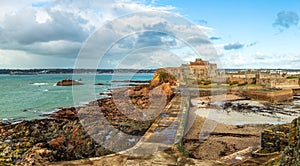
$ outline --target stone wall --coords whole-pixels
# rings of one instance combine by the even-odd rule
[[[298,118],[293,120],[291,124],[291,126],[289,134],[288,145],[285,149],[280,162],[280,165],[284,166],[289,165],[300,165],[300,128],[299,124],[300,118],[299,116]]]
[[[281,90],[271,91],[273,90],[268,91],[258,90],[259,91],[253,90],[243,90],[242,92],[241,90],[241,95],[248,97],[255,100],[263,100],[273,102],[291,101],[293,98],[293,91],[291,90]]]
[[[252,78],[237,78],[233,77],[228,79],[228,83],[231,84],[235,82],[237,82],[239,84],[245,84],[243,83],[252,84],[254,82]]]
[[[283,151],[284,149],[288,144],[288,140],[289,126],[290,128],[289,124],[286,124],[282,125],[278,125],[270,127],[264,130],[261,135],[261,143],[262,151],[266,153],[270,153]]]
[[[284,77],[281,77],[277,78],[257,78],[256,83],[257,81],[257,84],[265,85],[266,87],[271,88],[284,88],[282,89],[294,88],[299,87],[299,80],[298,78],[288,79]]]
[[[299,87],[299,79],[297,78],[293,78],[295,79],[283,79],[279,81],[277,81],[274,83],[274,87],[277,88],[292,88]]]

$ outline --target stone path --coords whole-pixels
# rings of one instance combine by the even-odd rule
[[[187,99],[184,97],[179,96],[175,96],[170,103],[166,106],[165,110],[155,122],[151,126],[138,143],[133,147],[127,150],[120,153],[120,154],[124,154],[132,156],[150,155],[154,153],[171,147],[178,142],[183,129],[181,125],[182,124],[183,116],[188,109],[184,105]]]

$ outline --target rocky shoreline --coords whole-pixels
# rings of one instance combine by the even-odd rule
[[[174,95],[170,87],[175,81],[168,78],[161,79],[157,73],[148,85],[143,85],[127,88],[120,88],[112,91],[113,98],[105,98],[93,101],[83,107],[78,107],[64,108],[50,114],[42,115],[49,118],[44,119],[25,121],[15,124],[0,123],[0,165],[39,165],[52,162],[72,160],[101,156],[124,150],[134,146],[160,113],[165,105],[153,106],[153,103],[161,103],[158,100],[165,96],[167,103]],[[155,107],[158,112],[146,111],[151,107]]]
[[[97,134],[98,139],[108,137],[108,136],[112,138],[117,134],[110,131],[108,126],[112,126],[123,133],[123,137],[129,136],[140,136],[148,129],[152,122],[152,120],[144,121],[136,121],[128,118],[123,114],[115,109],[115,106],[111,98],[105,98],[96,101],[98,106],[92,105],[96,102],[91,102],[88,106],[80,108],[78,113],[74,107],[62,109],[52,114],[44,115],[49,117],[48,119],[44,119],[28,121],[24,121],[16,124],[10,125],[1,124],[0,129],[1,132],[0,137],[1,142],[0,143],[0,165],[32,165],[42,163],[79,159],[105,155],[116,152],[108,149],[119,151],[132,146],[139,140],[137,139],[130,142],[116,142],[112,140],[115,144],[111,147],[104,147],[92,137]],[[83,124],[82,117],[85,114],[90,117],[83,119],[92,123],[94,123],[93,126],[89,124]],[[103,125],[103,121],[109,122]],[[92,118],[99,118],[96,120],[90,119]],[[121,149],[114,149],[115,146]]]

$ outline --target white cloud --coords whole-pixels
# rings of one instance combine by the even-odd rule
[[[53,0],[46,1],[42,0],[22,1],[13,0],[8,2],[0,2],[1,6],[0,17],[0,50],[23,52],[28,56],[37,57],[42,56],[38,59],[49,57],[53,62],[55,58],[69,58],[68,64],[73,61],[79,51],[83,42],[97,29],[112,19],[132,13],[150,11],[173,11],[175,8],[171,6],[155,6],[155,3],[140,2],[132,0],[123,0],[119,1],[115,0],[102,0],[104,1],[89,0],[85,1]],[[136,48],[140,48],[144,43],[144,46],[153,46],[150,43],[161,41],[155,44],[159,44],[173,48],[180,47],[185,44],[173,36],[172,32],[187,36],[191,36],[195,34],[195,29],[202,32],[195,38],[188,39],[186,42],[192,44],[209,41],[205,34],[213,32],[212,28],[201,26],[187,26],[185,22],[179,22],[171,25],[160,16],[154,17],[149,17],[143,14],[139,15],[123,19],[118,23],[108,24],[107,30],[112,29],[118,29],[118,32],[110,33],[94,42],[98,47],[114,38],[112,35],[120,36],[131,29],[131,32],[137,32],[147,30],[162,31],[162,36],[157,35],[156,41],[150,34],[143,39],[142,37],[143,31],[138,35],[133,42],[129,40],[127,43],[123,43],[123,47]],[[125,50],[119,43],[119,47],[112,50],[112,53],[119,53]],[[137,25],[136,23],[146,19],[148,24],[133,27],[130,25]],[[21,59],[21,54],[11,55],[7,54],[4,56],[11,56],[6,59],[13,59],[18,55]],[[25,63],[29,67],[36,67],[30,65],[30,63]],[[7,60],[5,66],[9,66],[9,61]],[[14,67],[15,63],[10,63],[11,67]],[[89,51],[93,54],[93,49]],[[162,58],[159,62],[163,62]],[[118,26],[117,28],[112,26]]]
[[[45,22],[52,21],[52,19],[48,14],[47,12],[43,11],[37,11],[36,16],[36,22],[40,24],[47,23]]]
[[[86,44],[79,57],[78,61],[84,61],[84,59],[94,59],[94,63],[81,64],[79,68],[87,66],[91,67],[98,60],[100,60],[102,64],[107,65],[108,64],[115,65],[119,63],[114,62],[129,55],[135,50],[144,50],[137,55],[135,55],[132,62],[137,64],[144,59],[149,59],[148,63],[154,63],[160,66],[174,65],[167,63],[169,59],[167,57],[165,62],[164,60],[160,58],[164,56],[159,49],[163,49],[168,50],[178,55],[181,62],[189,58],[187,54],[177,54],[176,49],[177,51],[181,48],[188,47],[197,50],[193,56],[194,57],[210,57],[205,59],[211,60],[211,57],[215,59],[216,51],[210,42],[209,39],[201,29],[183,18],[169,13],[155,12],[145,12],[134,14],[109,22],[99,29],[97,31],[89,40]],[[149,55],[149,54],[145,49],[151,47],[151,56],[157,55],[160,60],[156,61],[155,59],[143,58],[142,54]],[[133,64],[129,65],[127,62],[128,68],[137,67],[137,65]],[[105,55],[102,59],[101,55]],[[146,65],[138,65],[142,67]]]

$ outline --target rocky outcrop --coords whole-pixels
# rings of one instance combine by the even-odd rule
[[[284,150],[284,149],[288,144],[288,138],[289,128],[289,124],[285,124],[281,125],[275,125],[268,128],[263,131],[261,135],[261,145],[262,149],[259,151],[263,153],[267,153],[280,152]]]
[[[69,108],[64,108],[57,111],[53,113],[49,114],[45,114],[42,116],[48,116],[55,119],[64,120],[78,120],[78,118],[76,113],[76,109],[75,107],[71,107]]]
[[[289,165],[300,165],[300,122],[300,117],[297,117],[299,118],[293,120],[291,124],[291,126],[289,134],[288,145],[285,149],[280,162],[280,165],[284,166]]]
[[[44,164],[48,162],[71,160],[100,156],[112,153],[112,151],[107,149],[113,149],[114,152],[123,150],[128,148],[134,146],[138,139],[123,139],[128,141],[122,141],[112,140],[111,143],[104,148],[101,143],[96,140],[104,140],[109,138],[114,139],[118,139],[122,137],[126,138],[132,136],[142,135],[149,127],[154,119],[146,121],[140,121],[132,119],[127,116],[122,112],[118,110],[113,100],[109,98],[105,98],[89,103],[86,107],[78,108],[78,111],[74,108],[65,108],[49,115],[53,119],[46,119],[26,121],[13,125],[7,125],[2,123],[0,127],[0,165],[35,165]],[[132,112],[132,117],[137,112],[128,110],[127,112]],[[118,131],[125,134],[120,135]],[[117,134],[119,135],[117,137],[113,136]],[[114,131],[110,129],[118,129]],[[110,128],[106,126],[112,126]]]
[[[3,132],[0,133],[0,152],[0,165],[37,165],[43,163],[64,160],[71,160],[112,153],[108,150],[107,150],[95,142],[87,133],[78,120],[69,120],[43,119],[42,120],[24,121],[15,125],[1,126],[0,128]]]
[[[171,86],[176,85],[176,77],[173,76],[168,70],[161,68],[162,69],[157,69],[155,73],[154,72],[154,76],[149,85],[149,88],[152,89],[155,87],[156,87],[164,83],[168,83]]]
[[[56,86],[67,86],[80,85],[84,85],[82,83],[74,80],[66,79],[61,81],[60,81],[56,83]]]

